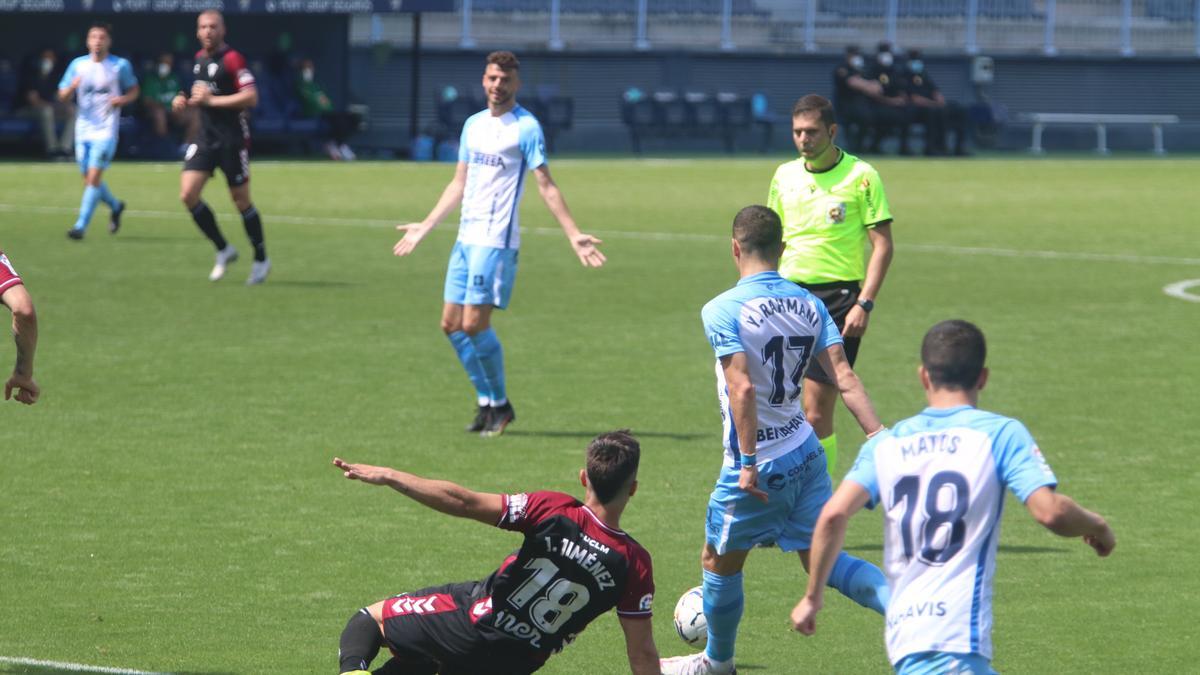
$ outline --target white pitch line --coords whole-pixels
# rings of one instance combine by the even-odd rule
[[[45,668],[51,668],[62,671],[93,673],[101,673],[113,675],[171,675],[167,673],[154,672],[112,667],[94,666],[76,663],[51,661],[28,658],[0,656],[0,663],[4,663]]]
[[[1195,294],[1188,291],[1189,288],[1200,286],[1200,279],[1191,279],[1169,284],[1163,288],[1163,292],[1171,297],[1187,301],[1200,303],[1200,295]]]
[[[1042,250],[1029,250],[992,247],[976,247],[934,244],[896,243],[896,249],[918,252],[1034,259],[1071,260],[1075,261],[1200,266],[1200,258]],[[267,213],[264,219],[268,222],[349,227],[389,228],[401,223],[402,219],[345,218]],[[730,238],[726,235],[702,233],[591,230],[596,236],[610,238],[655,241],[699,241],[726,242]],[[0,212],[22,212],[75,216],[78,210],[72,207],[46,206],[34,206],[0,203]],[[126,217],[187,219],[182,208],[178,211],[127,210]],[[561,236],[562,229],[543,227],[523,227],[522,233],[541,235]],[[236,215],[222,212],[217,215],[228,218]]]

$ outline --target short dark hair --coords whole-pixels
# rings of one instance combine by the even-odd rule
[[[821,122],[827,127],[833,125],[836,121],[836,116],[831,102],[824,97],[816,94],[810,94],[802,97],[795,102],[792,111],[792,117],[794,118],[800,115],[815,112],[819,113]]]
[[[637,473],[640,457],[640,444],[627,428],[601,434],[589,443],[586,453],[586,471],[589,484],[600,502],[606,504],[614,500]]]
[[[111,40],[113,36],[112,26],[109,23],[97,20],[92,22],[89,26],[88,33],[95,29],[99,29],[104,30]]]
[[[938,388],[957,390],[969,390],[977,384],[986,361],[986,343],[982,331],[975,325],[964,320],[946,320],[935,325],[925,334],[921,348],[921,361],[933,385]]]
[[[739,244],[744,253],[767,259],[777,259],[782,253],[783,246],[781,218],[771,209],[761,205],[752,205],[743,208],[735,216],[732,227],[732,236]]]
[[[520,63],[515,54],[509,51],[495,51],[487,55],[486,62],[487,65],[496,65],[506,72],[513,71],[519,71]]]

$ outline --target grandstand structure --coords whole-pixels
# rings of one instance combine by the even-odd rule
[[[798,51],[813,53],[836,50],[848,43],[871,44],[880,39],[933,53],[1200,56],[1200,3],[1195,0],[456,0],[457,12],[427,17],[423,27],[424,44],[436,47],[483,48],[502,45],[516,49],[587,50],[668,49],[790,53]],[[353,23],[352,41],[358,44],[381,41],[403,45],[410,37],[409,18],[400,16],[359,15]]]

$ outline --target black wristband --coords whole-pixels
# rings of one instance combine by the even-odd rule
[[[875,304],[873,300],[867,299],[859,299],[856,304],[864,310],[865,312],[870,313],[874,308]]]

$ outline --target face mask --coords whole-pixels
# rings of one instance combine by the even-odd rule
[[[157,68],[157,71],[160,78],[166,78],[170,73],[170,66],[165,63],[160,63]]]
[[[314,71],[311,69],[304,69],[302,72],[302,77],[305,82],[312,82],[314,77]]]
[[[892,54],[888,52],[883,52],[877,55],[877,59],[878,63],[885,68],[888,68],[892,66],[894,62],[894,58]]]
[[[909,62],[909,68],[911,72],[915,74],[919,74],[923,72],[923,62],[920,60],[913,60]]]
[[[41,72],[44,76],[45,75],[49,74],[53,68],[55,62],[51,59],[43,59],[40,64]]]
[[[865,64],[864,59],[861,55],[854,55],[849,59],[849,63],[852,67],[856,69],[861,70]]]

